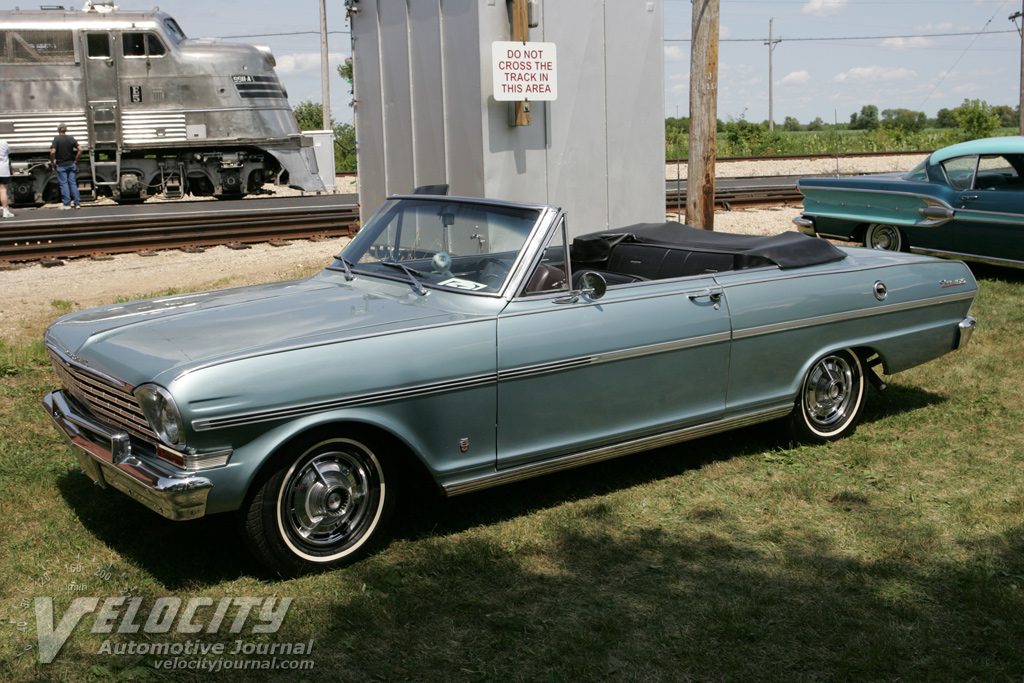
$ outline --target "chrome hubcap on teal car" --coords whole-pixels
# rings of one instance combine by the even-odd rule
[[[898,228],[892,225],[874,224],[867,229],[865,236],[864,245],[869,248],[892,251],[900,251],[902,247],[902,236]]]

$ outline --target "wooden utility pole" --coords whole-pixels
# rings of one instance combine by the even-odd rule
[[[1019,31],[1022,37],[1021,50],[1020,90],[1019,95],[1019,134],[1024,136],[1024,18],[1022,18],[1022,26]],[[1024,17],[1024,0],[1022,0],[1022,7],[1021,11],[1014,14],[1009,18],[1016,24],[1015,18],[1020,17]]]
[[[714,230],[714,190],[716,147],[719,7],[719,0],[693,0],[691,56],[690,71],[690,118],[686,218],[688,225],[707,230]]]
[[[774,132],[773,99],[773,53],[775,45],[782,41],[773,39],[773,19],[769,19],[769,35],[767,43],[769,50],[769,59],[768,63],[769,67],[769,131]]]
[[[513,0],[512,7],[512,40],[518,42],[529,42],[529,22],[527,0]],[[531,126],[531,114],[529,102],[517,101],[514,104],[514,120],[516,126]]]
[[[332,130],[331,119],[328,53],[326,10],[326,0],[321,0],[320,5],[321,60],[322,102],[322,130]]]

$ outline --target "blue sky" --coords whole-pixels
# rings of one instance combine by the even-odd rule
[[[909,108],[934,116],[939,108],[956,108],[965,98],[986,100],[989,104],[1015,105],[1019,100],[1021,40],[1008,16],[1022,9],[1022,0],[721,0],[718,118],[762,121],[768,118],[768,25],[773,18],[773,37],[782,41],[775,46],[773,65],[774,117],[777,123],[790,115],[805,123],[819,116],[826,122],[845,122],[866,103],[886,108]],[[179,0],[162,3],[161,8],[176,18],[189,37],[253,36],[235,41],[270,44],[293,105],[305,99],[320,101],[319,4],[317,0],[222,2],[211,0]],[[665,24],[665,115],[687,115],[691,13],[691,0],[663,0]],[[351,52],[342,0],[328,0],[328,18],[332,113],[337,121],[352,121],[347,84],[337,76],[336,68]],[[121,1],[123,9],[136,9],[149,5]]]
[[[723,120],[744,118],[758,122],[768,119],[768,20],[773,19],[773,38],[782,40],[774,48],[773,69],[774,120],[778,123],[790,115],[805,123],[819,116],[826,122],[845,122],[865,104],[922,111],[932,118],[940,108],[954,108],[967,99],[981,99],[992,105],[1016,105],[1019,101],[1021,40],[1008,16],[1022,9],[1022,0],[797,0],[770,2],[751,0],[720,0],[720,28],[718,117]],[[690,42],[672,42],[672,38],[689,40],[693,9],[690,0],[665,0],[666,114],[687,116]],[[988,35],[937,35],[976,33],[984,29]]]

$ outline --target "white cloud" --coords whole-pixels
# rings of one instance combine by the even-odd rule
[[[911,80],[917,78],[917,72],[903,67],[887,67],[875,65],[868,67],[856,67],[844,73],[838,74],[831,79],[833,83],[867,83]]]
[[[738,64],[731,63],[727,64],[721,64],[719,69],[720,74],[739,75],[744,75],[744,76],[756,73],[760,69],[755,69],[754,65],[747,63],[740,63]]]
[[[664,55],[665,61],[672,62],[689,61],[689,50],[679,45],[674,44],[664,46]]]
[[[789,73],[784,78],[777,82],[778,85],[789,84],[802,85],[811,82],[811,76],[807,70],[801,70]]]
[[[275,56],[277,65],[275,69],[280,76],[294,75],[311,72],[319,74],[321,62],[320,53],[301,53]],[[343,53],[328,53],[328,60],[330,74],[335,75],[337,67],[344,61],[347,55]]]
[[[803,13],[813,16],[824,17],[834,15],[842,11],[848,3],[848,0],[811,0],[803,6]]]
[[[954,24],[950,22],[946,22],[938,24],[928,24],[917,28],[918,31],[923,33],[944,32],[951,32],[954,28]]]
[[[920,36],[905,38],[900,37],[884,39],[879,46],[883,48],[900,49],[918,49],[927,48],[932,46],[936,43],[928,38]]]

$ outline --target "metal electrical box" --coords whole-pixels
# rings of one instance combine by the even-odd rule
[[[569,211],[569,228],[575,235],[637,222],[664,221],[664,72],[662,3],[629,0],[534,0],[528,40],[557,46],[557,100],[530,102],[531,126],[510,126],[509,102],[494,99],[492,42],[511,40],[512,2],[496,0],[349,0],[353,42],[355,114],[361,207],[366,220],[389,194],[409,193],[418,186],[448,182],[451,194],[555,204]]]

